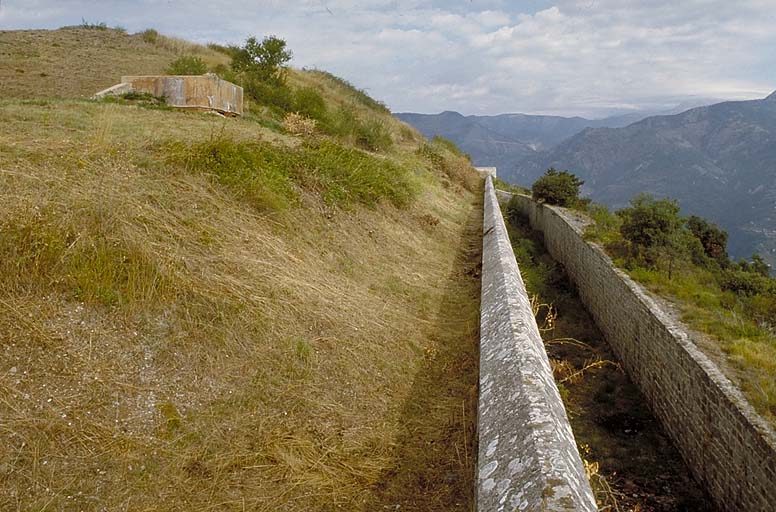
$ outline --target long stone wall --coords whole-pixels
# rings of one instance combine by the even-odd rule
[[[488,175],[486,182],[484,209],[480,360],[480,392],[478,412],[478,431],[479,441],[477,511],[593,511],[597,509],[552,372],[511,246],[492,183]]]
[[[674,322],[646,292],[616,267],[601,248],[582,240],[584,222],[566,210],[539,204],[524,196],[517,196],[520,207],[534,228],[543,232],[546,247],[553,257],[563,265],[578,289],[579,296],[614,350],[631,378],[639,387],[697,479],[708,491],[723,511],[776,512],[776,436],[773,430],[752,408],[739,391],[691,341],[683,326]],[[511,195],[498,192],[503,201]]]

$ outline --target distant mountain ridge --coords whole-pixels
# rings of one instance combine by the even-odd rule
[[[716,222],[730,232],[730,249],[734,256],[745,257],[759,251],[772,265],[776,265],[776,92],[761,100],[726,102],[695,108],[679,114],[649,117],[623,128],[587,128],[552,148],[527,157],[512,167],[499,169],[499,178],[528,186],[550,166],[572,171],[585,181],[584,192],[594,199],[614,207],[624,206],[636,193],[648,192],[678,200],[684,214],[699,214]]]
[[[588,127],[623,126],[642,118],[631,114],[600,120],[590,120],[579,117],[544,116],[520,114],[504,114],[492,116],[465,116],[457,112],[446,111],[438,114],[395,113],[396,117],[413,126],[427,137],[441,136],[453,141],[465,152],[469,154],[476,165],[503,168],[512,167],[520,161],[535,154],[539,150],[551,147]]]
[[[447,111],[437,114],[399,113],[393,114],[399,119],[413,126],[430,139],[438,135],[453,141],[465,152],[471,156],[476,166],[495,166],[501,169],[512,168],[521,161],[533,155],[538,151],[550,149],[565,139],[578,133],[586,128],[623,127],[655,114],[647,112],[628,113],[595,120],[578,117],[568,117],[511,113],[489,116],[463,115],[457,112]],[[667,114],[685,110],[691,107],[714,102],[707,99],[698,99],[661,113]]]

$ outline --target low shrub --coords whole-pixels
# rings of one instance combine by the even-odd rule
[[[289,133],[295,135],[312,136],[315,132],[317,123],[315,119],[311,119],[298,113],[292,112],[286,115],[283,120],[283,128]]]
[[[82,22],[79,26],[80,28],[90,30],[99,30],[104,31],[108,30],[108,26],[105,22],[91,23],[82,18]]]
[[[358,124],[355,130],[355,141],[357,145],[367,150],[375,152],[385,151],[391,148],[393,144],[393,140],[390,133],[386,128],[382,121],[378,120],[368,120]]]
[[[154,29],[146,29],[141,33],[141,37],[144,42],[151,44],[155,44],[159,37],[159,32]]]
[[[299,114],[318,121],[322,121],[326,119],[327,113],[326,104],[324,99],[316,89],[311,87],[299,88],[293,92],[293,104],[292,109]]]
[[[754,295],[767,293],[771,291],[771,284],[768,278],[759,274],[755,273],[738,270],[730,270],[722,273],[720,281],[720,289],[732,291],[740,295],[750,296]]]
[[[326,117],[320,125],[323,132],[329,135],[345,138],[354,136],[359,123],[351,109],[345,108],[340,108],[332,112],[329,112]]]
[[[173,61],[166,71],[167,74],[172,75],[202,75],[208,72],[207,66],[200,57],[188,55],[184,55]]]
[[[274,84],[253,80],[242,82],[246,95],[259,104],[266,106],[278,114],[284,114],[293,110],[293,94],[290,88],[284,84]]]

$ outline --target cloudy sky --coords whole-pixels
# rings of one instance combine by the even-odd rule
[[[467,0],[422,2],[417,0],[100,0],[0,0],[0,29],[53,28],[89,21],[122,26],[132,33],[151,27],[164,33],[203,42],[240,43],[247,37],[273,34],[286,39],[294,53],[293,66],[324,68],[353,82],[396,111],[435,112],[454,109],[466,114],[491,114],[507,112],[544,113],[597,117],[635,110],[660,110],[700,98],[747,99],[762,97],[776,89],[776,0]]]

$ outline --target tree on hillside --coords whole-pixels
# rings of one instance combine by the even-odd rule
[[[566,207],[575,205],[580,201],[579,194],[579,189],[584,182],[571,173],[566,170],[562,171],[558,171],[554,167],[550,167],[543,176],[536,180],[532,186],[532,197],[537,200],[552,204]]]
[[[640,194],[633,198],[630,206],[617,212],[622,220],[620,231],[623,237],[631,243],[639,259],[651,266],[657,266],[658,262],[663,261],[668,263],[668,274],[671,278],[674,267],[675,261],[683,255],[691,251],[693,238],[686,230],[682,229],[683,222],[679,215],[679,206],[675,200],[665,199],[658,200],[649,194]],[[695,240],[696,247],[700,244]]]
[[[675,200],[665,199],[658,200],[649,194],[639,194],[631,200],[629,207],[620,210],[616,213],[624,220],[620,228],[624,238],[632,243],[646,248],[664,246],[668,245],[670,239],[679,229],[682,223],[679,217],[679,206]]]
[[[245,75],[251,79],[270,84],[279,85],[285,83],[286,70],[285,66],[291,59],[293,55],[287,47],[286,41],[275,36],[267,36],[260,42],[254,37],[248,38],[244,46],[233,50],[232,70]]]
[[[700,241],[703,247],[705,254],[718,262],[721,266],[727,266],[729,262],[726,246],[728,238],[728,233],[717,226],[700,217],[692,215],[687,219],[686,224],[691,233]]]

